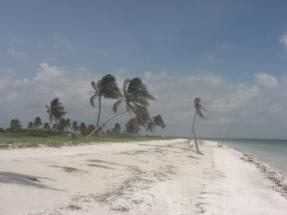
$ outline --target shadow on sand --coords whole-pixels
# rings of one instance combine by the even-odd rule
[[[30,186],[43,189],[49,189],[59,191],[64,191],[62,190],[55,189],[43,184],[40,183],[42,182],[38,179],[48,179],[50,178],[38,177],[28,175],[15,173],[11,172],[1,172],[0,170],[0,183],[9,184],[15,184],[23,186]]]

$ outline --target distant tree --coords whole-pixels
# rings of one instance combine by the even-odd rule
[[[56,123],[56,128],[60,131],[64,131],[67,125],[66,120],[67,119],[61,118],[58,123],[57,125]]]
[[[65,122],[65,129],[69,129],[71,126],[71,120],[70,119],[66,119]]]
[[[5,129],[1,128],[0,129],[0,133],[5,131]]]
[[[87,128],[87,133],[88,133],[92,132],[95,128],[96,126],[92,124],[89,124]]]
[[[140,127],[137,119],[135,118],[133,118],[128,121],[127,122],[125,126],[126,128],[126,130],[129,134],[136,135],[139,133],[140,129]]]
[[[109,74],[107,75],[106,75],[100,80],[96,82],[94,81],[91,82],[91,84],[94,89],[94,95],[90,98],[90,102],[92,106],[96,106],[95,103],[96,100],[98,100],[98,113],[96,125],[97,127],[99,126],[101,110],[102,105],[101,102],[102,97],[110,99],[117,99],[121,97],[122,97],[122,95],[117,85],[116,80],[114,76],[110,74]]]
[[[34,128],[39,128],[42,124],[42,119],[40,117],[36,117],[34,120],[34,124],[33,122]]]
[[[33,122],[29,122],[27,128],[29,129],[33,129],[34,127],[34,123]]]
[[[73,121],[72,125],[72,129],[75,133],[76,132],[79,130],[78,122],[77,121]]]
[[[22,128],[21,121],[17,119],[12,119],[10,122],[10,130],[14,132],[17,132],[21,130]]]
[[[45,122],[43,126],[44,129],[49,130],[50,130],[50,124],[47,122]]]
[[[199,116],[201,118],[205,118],[202,112],[202,110],[206,110],[205,109],[202,105],[202,102],[200,98],[196,97],[194,100],[194,104],[195,112],[193,119],[192,130],[192,136],[193,136],[196,149],[196,152],[199,153],[200,153],[198,145],[196,132],[195,129],[196,116]],[[190,136],[188,143],[189,144],[191,140],[191,138]]]
[[[80,125],[80,131],[81,135],[86,135],[87,131],[87,128],[85,123],[83,121]]]
[[[59,98],[55,98],[50,102],[50,106],[46,105],[47,112],[49,116],[49,120],[51,125],[54,121],[54,123],[57,124],[59,120],[63,118],[63,117],[66,113],[64,107],[60,101]]]
[[[154,125],[160,127],[161,129],[161,135],[162,137],[162,133],[163,129],[167,126],[166,125],[163,120],[161,115],[159,114],[153,117],[153,121]]]
[[[89,137],[101,127],[101,126],[106,124],[113,119],[122,115],[126,113],[136,114],[137,115],[141,115],[140,112],[142,111],[147,112],[147,108],[149,104],[148,100],[154,100],[154,97],[148,92],[147,88],[142,82],[140,78],[136,78],[132,79],[126,79],[123,84],[123,89],[124,97],[120,99],[114,104],[113,109],[114,113],[116,113],[94,129],[88,136]],[[122,103],[123,101],[125,104],[125,109],[123,112],[117,113],[118,106]]]
[[[120,123],[115,123],[113,130],[113,133],[118,134],[121,132],[121,127]]]
[[[153,132],[154,130],[155,125],[154,124],[153,120],[149,120],[147,123],[146,128],[146,132]]]

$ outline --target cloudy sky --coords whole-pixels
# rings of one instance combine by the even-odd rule
[[[150,105],[151,114],[161,113],[167,124],[164,134],[174,136],[189,136],[193,112],[193,97],[201,97],[206,107],[206,119],[198,121],[198,132],[201,136],[212,137],[222,136],[231,125],[231,137],[266,138],[287,138],[287,1],[283,0],[270,1],[264,0],[150,0],[104,0],[100,1],[52,0],[47,1],[31,0],[9,0],[1,1],[0,14],[0,127],[7,127],[11,118],[19,118],[24,126],[37,115],[46,120],[45,104],[55,97],[59,97],[67,109],[69,118],[90,123],[95,122],[97,109],[90,106],[89,99],[92,94],[91,80],[97,80],[105,74],[111,73],[115,75],[120,86],[124,78],[141,77],[157,100]],[[110,114],[113,101],[104,100],[103,120]],[[122,123],[132,116],[126,116],[119,119]]]

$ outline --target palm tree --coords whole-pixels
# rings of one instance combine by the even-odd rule
[[[149,120],[147,123],[146,128],[146,132],[153,132],[154,130],[154,125],[155,127],[153,120]]]
[[[202,112],[202,110],[206,110],[205,109],[202,105],[202,102],[200,98],[196,97],[194,100],[194,104],[195,112],[193,119],[192,128],[192,133],[191,131],[193,138],[194,136],[194,141],[196,149],[196,152],[199,153],[200,153],[197,140],[197,136],[195,130],[195,125],[196,117],[197,115],[202,118],[205,118]],[[191,140],[191,138],[190,136],[188,143],[189,144]]]
[[[29,122],[27,128],[29,129],[33,129],[34,127],[34,123],[33,122]]]
[[[71,120],[69,118],[65,120],[65,127],[68,131],[71,125]]]
[[[228,137],[231,131],[231,126],[230,126],[227,131],[226,135],[220,140],[219,139],[218,146],[219,147],[221,148],[223,146],[224,142]]]
[[[20,131],[22,128],[21,121],[17,119],[12,119],[10,122],[10,129],[15,132]]]
[[[126,131],[129,133],[133,135],[137,135],[140,130],[140,127],[137,119],[135,118],[133,118],[128,121],[127,122],[125,126],[126,127]]]
[[[154,125],[160,127],[161,129],[161,135],[162,137],[162,133],[163,129],[167,126],[166,125],[163,120],[162,116],[159,114],[153,117],[153,119]]]
[[[95,91],[94,90],[94,95],[90,98],[90,102],[92,106],[96,106],[95,103],[96,99],[98,100],[98,104],[99,106],[97,120],[96,126],[98,127],[99,125],[101,110],[101,101],[102,97],[112,99],[117,99],[121,97],[122,97],[122,95],[117,85],[116,80],[114,76],[110,74],[109,74],[107,75],[106,75],[100,80],[96,82],[94,81],[91,82],[91,84]]]
[[[80,125],[80,128],[79,128],[81,135],[85,135],[86,133],[87,128],[85,123],[83,121]]]
[[[72,130],[75,132],[79,130],[79,127],[77,121],[73,121],[72,126]]]
[[[50,102],[50,106],[46,105],[47,112],[49,116],[50,125],[51,125],[53,121],[57,124],[57,123],[66,113],[64,107],[60,101],[59,102],[59,98],[55,98]]]
[[[34,120],[34,124],[33,122],[35,128],[39,128],[42,124],[42,119],[40,117],[36,117]]]
[[[147,108],[149,105],[149,101],[147,100],[154,100],[154,98],[148,91],[146,86],[142,83],[141,79],[136,77],[136,78],[131,79],[126,79],[123,84],[123,98],[121,98],[117,101],[115,103],[113,107],[113,110],[115,114],[109,118],[100,125],[95,128],[87,137],[88,138],[102,126],[107,124],[111,120],[124,114],[127,113],[135,114],[136,115],[138,119],[142,117],[139,115],[144,115],[146,118],[146,113],[148,113]],[[117,113],[117,110],[119,106],[119,105],[124,102],[125,104],[125,109],[123,112]]]
[[[50,130],[50,124],[47,122],[45,122],[43,126],[44,129],[49,130]]]
[[[121,132],[121,127],[120,123],[115,123],[113,130],[113,133],[118,134]]]

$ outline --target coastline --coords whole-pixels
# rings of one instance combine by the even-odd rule
[[[268,179],[273,182],[274,186],[273,185],[274,190],[275,190],[280,193],[286,198],[287,198],[287,174],[286,174],[275,167],[267,163],[258,158],[255,154],[246,152],[242,150],[236,149],[228,145],[224,145],[225,148],[236,151],[242,154],[242,155],[241,159],[252,164]]]
[[[3,150],[0,150],[0,215],[68,215],[72,214],[85,215],[116,215],[121,214],[136,215],[140,214],[163,215],[214,214],[228,215],[250,214],[254,215],[265,214],[285,215],[287,210],[287,200],[284,186],[274,179],[274,175],[279,179],[284,176],[275,174],[273,170],[245,154],[229,147],[218,148],[216,142],[205,141],[199,145],[203,155],[199,155],[194,152],[193,145],[188,145],[185,139],[120,143],[99,143],[87,145],[69,146],[58,148],[51,148],[47,147]]]

